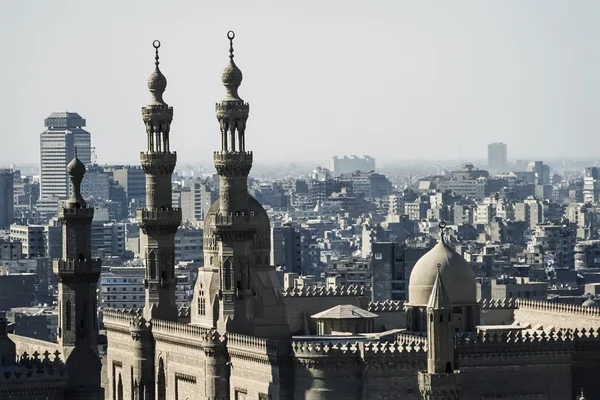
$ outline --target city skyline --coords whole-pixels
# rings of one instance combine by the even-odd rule
[[[240,57],[252,55],[262,60],[256,64],[245,58],[241,66],[249,74],[241,97],[253,103],[253,122],[248,134],[249,143],[274,162],[292,159],[321,163],[333,154],[369,154],[384,162],[395,160],[484,158],[488,142],[507,142],[513,158],[526,158],[535,148],[536,158],[593,157],[598,125],[592,115],[598,100],[598,46],[593,40],[600,4],[547,2],[487,4],[472,1],[436,5],[383,2],[364,10],[357,2],[320,4],[318,13],[310,11],[317,3],[298,7],[275,6],[259,1],[253,8],[243,4],[199,6],[187,3],[166,7],[105,2],[98,6],[61,0],[62,6],[39,3],[35,9],[25,4],[11,5],[0,18],[0,33],[4,39],[3,52],[7,61],[0,65],[1,76],[11,77],[2,83],[9,95],[1,101],[5,130],[19,138],[0,148],[0,157],[5,164],[38,160],[39,152],[27,147],[43,129],[42,118],[54,111],[71,111],[86,116],[100,163],[137,163],[138,150],[132,150],[145,133],[137,115],[147,101],[146,82],[139,77],[148,75],[152,39],[162,40],[163,68],[170,78],[164,98],[179,109],[173,145],[182,163],[208,163],[218,144],[214,134],[219,124],[210,113],[219,97],[220,58],[227,53],[220,47],[223,30],[234,29],[240,34]],[[51,61],[68,49],[74,60]],[[52,28],[42,34],[32,27],[43,25]],[[115,140],[123,142],[119,148],[111,147]],[[586,148],[576,147],[586,139]]]

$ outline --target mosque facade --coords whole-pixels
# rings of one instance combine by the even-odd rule
[[[442,235],[440,242],[417,262],[410,276],[408,302],[369,303],[363,289],[351,287],[321,288],[282,291],[274,267],[269,264],[269,218],[260,204],[248,194],[247,181],[254,157],[246,145],[246,128],[250,105],[237,93],[244,76],[234,61],[233,32],[229,32],[230,56],[221,78],[227,94],[215,105],[222,147],[212,155],[220,180],[220,198],[212,205],[204,222],[204,266],[199,269],[191,310],[183,312],[175,306],[174,235],[181,221],[181,211],[171,205],[171,176],[176,164],[176,153],[169,147],[173,109],[162,99],[168,82],[160,69],[157,42],[155,69],[147,83],[153,99],[142,111],[148,144],[140,161],[147,175],[147,208],[138,211],[138,224],[148,238],[145,251],[145,278],[146,302],[144,310],[105,310],[102,316],[108,339],[107,353],[101,363],[95,342],[97,336],[95,287],[100,271],[100,262],[91,258],[89,239],[93,209],[87,208],[79,189],[85,170],[76,158],[68,167],[75,190],[62,212],[64,235],[63,259],[55,261],[54,269],[59,278],[59,342],[55,344],[11,335],[4,319],[0,319],[0,347],[1,355],[0,394],[11,394],[11,399],[45,398],[25,391],[37,390],[49,399],[222,400],[262,399],[311,400],[350,399],[501,400],[556,400],[600,398],[600,388],[595,385],[596,368],[600,365],[600,309],[509,299],[481,302],[476,301],[476,280],[471,268]],[[333,315],[335,310],[341,326],[369,326],[368,330],[343,334],[317,334],[317,319]],[[351,325],[357,314],[371,319],[369,323]]]

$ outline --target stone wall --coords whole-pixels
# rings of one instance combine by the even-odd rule
[[[406,329],[406,314],[404,310],[404,301],[391,301],[378,302],[370,302],[367,310],[378,315],[378,318],[375,319],[375,332],[380,332],[395,329]]]
[[[57,351],[62,352],[61,346],[57,343],[40,340],[13,334],[9,334],[10,339],[15,343],[16,349],[17,354],[22,354],[26,352],[29,354],[33,354],[37,351],[40,355],[46,351],[53,353]]]

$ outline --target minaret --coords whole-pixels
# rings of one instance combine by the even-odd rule
[[[151,103],[141,109],[147,133],[147,151],[141,153],[141,164],[146,174],[146,208],[137,210],[138,224],[147,238],[145,253],[146,268],[145,285],[146,294],[145,298],[144,317],[149,320],[154,318],[167,321],[176,321],[178,316],[175,298],[176,281],[174,271],[175,264],[174,243],[174,236],[181,222],[181,210],[172,208],[172,176],[176,163],[176,153],[170,151],[169,133],[174,110],[163,101],[163,94],[167,85],[167,80],[160,70],[158,50],[160,46],[160,41],[154,41],[153,45],[156,51],[155,62],[155,69],[148,79],[148,87],[152,95]]]
[[[219,294],[221,305],[219,322],[221,331],[227,330],[223,324],[228,324],[231,319],[236,327],[251,334],[252,297],[250,273],[252,261],[251,243],[256,232],[254,213],[249,211],[249,200],[247,180],[252,164],[252,152],[246,151],[245,142],[245,133],[246,123],[249,113],[249,104],[244,102],[237,92],[242,80],[242,73],[234,61],[233,47],[234,31],[229,31],[227,36],[230,42],[229,61],[222,74],[222,81],[227,91],[223,100],[216,104],[216,114],[219,122],[221,135],[221,150],[214,153],[214,163],[220,178],[220,208],[216,215],[211,216],[211,228],[218,240],[220,273]]]
[[[452,305],[443,283],[440,271],[440,265],[438,265],[437,275],[427,307],[427,330],[428,350],[427,371],[419,372],[419,387],[423,400],[459,400],[459,388],[458,384],[459,372],[454,370],[454,352],[452,324]]]
[[[53,261],[53,269],[58,278],[58,303],[59,307],[58,340],[65,358],[69,378],[66,399],[103,399],[103,392],[100,387],[101,363],[98,355],[97,339],[98,333],[96,310],[97,306],[96,288],[101,269],[101,261],[92,259],[91,248],[91,225],[94,213],[94,208],[88,208],[81,194],[81,185],[85,172],[85,166],[77,157],[75,150],[75,157],[66,168],[72,184],[71,196],[64,207],[59,208],[59,216],[62,222],[63,232],[63,244],[62,259]]]

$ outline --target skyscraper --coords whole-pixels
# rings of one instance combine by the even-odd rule
[[[14,184],[13,180],[14,174],[12,170],[6,169],[0,169],[0,228],[7,227],[13,222],[14,214],[13,202]]]
[[[492,143],[488,145],[488,169],[492,172],[507,172],[507,145],[501,142],[496,143]]]
[[[62,112],[55,112],[45,119],[46,130],[40,134],[40,153],[41,157],[40,172],[41,185],[40,192],[40,199],[67,199],[70,194],[70,185],[66,167],[69,161],[73,159],[76,147],[78,159],[86,165],[91,163],[91,144],[90,133],[83,129],[87,123],[78,113]]]

